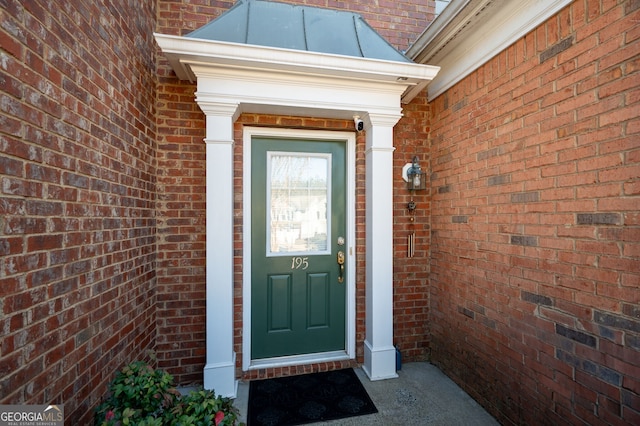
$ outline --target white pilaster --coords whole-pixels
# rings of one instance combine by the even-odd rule
[[[224,104],[208,102],[198,97],[198,104],[206,115],[206,234],[206,364],[204,368],[204,388],[214,389],[216,393],[226,397],[236,398],[237,384],[235,373],[235,363],[236,355],[233,349],[233,221],[233,126],[238,110],[238,104]]]
[[[393,183],[392,169],[393,163],[393,127],[400,118],[400,115],[370,114],[364,118],[366,134],[366,291],[366,335],[364,345],[364,362],[363,369],[371,380],[379,380],[397,377],[395,351],[393,343]]]

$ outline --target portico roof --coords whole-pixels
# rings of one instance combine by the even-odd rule
[[[360,15],[354,13],[306,6],[298,6],[261,0],[239,0],[232,8],[208,24],[182,37],[155,33],[156,40],[178,77],[183,80],[196,81],[195,68],[228,69],[259,72],[263,75],[318,76],[347,82],[383,84],[400,90],[402,103],[407,103],[423,90],[438,72],[439,68],[415,63],[394,48],[368,25]]]
[[[264,46],[313,52],[403,62],[412,62],[390,44],[371,27],[367,24],[361,15],[350,12],[260,0],[239,0],[233,7],[211,22],[185,36],[192,38]]]

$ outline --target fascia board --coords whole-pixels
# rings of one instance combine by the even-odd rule
[[[541,24],[572,2],[572,0],[528,0],[508,1],[486,0],[454,0],[445,10],[452,6],[451,12],[443,17],[442,23],[438,24],[438,18],[433,24],[435,29],[425,31],[407,53],[409,57],[419,62],[426,61],[441,66],[441,71],[428,86],[428,99],[431,101],[522,37]]]
[[[399,62],[346,56],[242,44],[189,38],[155,33],[154,35],[158,44],[180,79],[193,81],[197,79],[190,66],[192,64],[254,69],[291,74],[314,74],[354,80],[383,81],[399,85],[405,89],[432,80],[439,71],[438,67],[407,62]]]
[[[465,17],[461,12],[471,3],[478,4],[477,6],[471,5],[474,9],[476,9],[491,0],[454,0],[445,7],[441,14],[430,24],[407,50],[404,54],[408,57],[419,63],[425,63],[429,61],[424,59],[425,52],[431,52],[438,51],[441,46],[447,43],[450,38],[449,34],[454,34],[462,29],[464,22],[460,21]]]

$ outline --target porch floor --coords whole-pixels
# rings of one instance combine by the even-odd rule
[[[378,413],[374,414],[326,422],[314,423],[315,425],[348,426],[359,426],[367,424],[402,425],[474,425],[478,426],[491,425],[498,425],[497,421],[491,416],[475,401],[433,364],[422,362],[404,364],[398,374],[400,378],[371,382],[360,368],[355,370],[358,376],[378,409]],[[237,397],[233,404],[240,410],[240,421],[246,422],[246,418],[249,386],[249,382],[239,382]]]

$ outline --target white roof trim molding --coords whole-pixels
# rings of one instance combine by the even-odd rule
[[[257,72],[267,75],[284,77],[293,82],[309,81],[311,79],[330,79],[339,86],[368,84],[379,88],[384,87],[395,92],[400,91],[401,103],[409,103],[438,74],[439,67],[414,63],[354,57],[348,56],[218,41],[191,38],[154,33],[155,39],[180,80],[197,81],[197,71],[202,73],[206,68],[209,78],[219,71],[227,75],[231,70],[237,76],[245,73],[255,80]]]
[[[418,38],[414,44],[407,50],[406,55],[418,63],[432,63],[441,67],[441,71],[428,86],[428,99],[431,101],[478,68],[490,59],[551,17],[574,0],[453,0]]]

